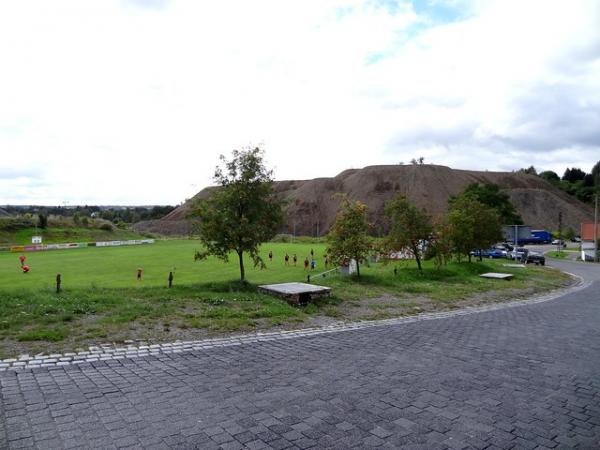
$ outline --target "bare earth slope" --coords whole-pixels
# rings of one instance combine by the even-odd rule
[[[346,193],[350,198],[361,200],[369,206],[370,220],[374,224],[376,233],[383,228],[383,204],[397,192],[401,192],[433,216],[447,212],[448,197],[458,194],[468,185],[475,182],[497,184],[507,193],[526,224],[539,228],[556,229],[558,225],[558,211],[563,212],[563,226],[578,230],[581,222],[591,220],[592,214],[591,208],[537,176],[510,172],[488,172],[456,170],[444,166],[430,165],[390,165],[386,166],[369,166],[362,169],[347,170],[332,178],[319,178],[311,180],[274,182],[276,191],[286,202],[286,222],[282,232],[292,234],[318,236],[327,232],[334,219],[339,202],[336,193]],[[191,232],[190,222],[186,218],[193,200],[208,197],[211,187],[198,193],[195,197],[160,220],[137,224],[137,229],[165,234],[185,234]]]

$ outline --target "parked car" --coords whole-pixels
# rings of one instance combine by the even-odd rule
[[[481,250],[481,257],[484,258],[505,258],[506,256],[506,252],[507,251],[494,248],[489,249]],[[471,256],[479,257],[480,255],[480,250],[470,251]]]
[[[571,239],[571,241],[577,243],[581,243],[581,237],[577,236]]]
[[[537,265],[545,265],[545,258],[543,254],[536,252],[529,251],[527,254],[526,259],[526,264],[533,263]]]
[[[564,248],[566,247],[566,243],[563,240],[559,239],[554,239],[551,244],[554,245],[558,246],[562,246]]]
[[[516,248],[511,252],[507,254],[507,259],[526,261],[527,255],[529,251],[525,248]]]
[[[514,247],[508,243],[499,243],[495,245],[494,246],[493,248],[503,251],[507,252],[512,251]]]

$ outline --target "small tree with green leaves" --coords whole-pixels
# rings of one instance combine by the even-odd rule
[[[467,195],[468,196],[459,196],[452,201],[447,217],[447,238],[451,241],[454,252],[458,255],[467,255],[470,263],[471,259],[470,251],[474,250],[481,250],[489,247],[502,238],[502,225],[498,214],[494,209],[489,207]]]
[[[439,269],[451,259],[453,250],[451,238],[449,231],[449,224],[445,215],[441,217],[437,217],[433,222],[433,231],[431,236],[428,241],[427,249],[425,254],[425,258],[433,258],[434,264],[437,269]]]
[[[348,264],[352,258],[356,261],[357,277],[360,278],[360,262],[364,260],[367,256],[372,247],[370,238],[368,234],[370,226],[367,220],[367,205],[359,201],[353,201],[347,198],[347,196],[342,196],[342,201],[338,210],[335,221],[330,230],[327,237],[328,245],[327,253],[330,255],[332,262],[342,265]]]
[[[419,209],[404,196],[399,194],[385,204],[385,214],[389,221],[391,226],[390,231],[384,241],[383,245],[386,253],[404,251],[409,251],[414,257],[417,263],[418,269],[422,271],[421,262],[423,255],[423,246],[424,242],[430,239],[433,229],[430,218],[424,211]]]
[[[240,282],[245,283],[244,253],[248,253],[256,266],[266,267],[259,253],[259,245],[274,237],[282,223],[282,204],[273,191],[272,171],[267,169],[264,164],[264,151],[258,147],[239,151],[234,149],[231,160],[221,156],[222,165],[216,168],[214,179],[218,185],[209,198],[198,202],[191,215],[199,219],[196,229],[205,250],[196,252],[195,259],[204,259],[211,254],[227,262],[231,252],[235,252],[238,256],[240,272]]]
[[[566,240],[572,240],[575,238],[576,234],[574,229],[570,227],[569,227],[564,231],[563,236],[563,238]]]

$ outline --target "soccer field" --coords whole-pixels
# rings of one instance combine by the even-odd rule
[[[25,288],[34,289],[53,289],[57,272],[61,274],[63,288],[76,288],[95,287],[102,288],[148,286],[166,286],[169,272],[174,271],[174,285],[219,282],[239,279],[239,264],[235,253],[227,264],[213,257],[203,261],[194,261],[194,251],[200,249],[200,242],[192,240],[168,240],[140,246],[108,247],[86,248],[23,253],[27,258],[26,263],[31,269],[29,273],[23,274],[20,267],[19,253],[0,252],[0,291]],[[310,244],[268,243],[263,245],[261,254],[267,265],[267,269],[254,268],[253,263],[248,257],[245,262],[246,278],[253,283],[268,283],[305,280],[308,272],[304,270],[303,263],[305,257],[310,258],[310,250],[314,249],[317,268],[313,273],[323,272],[324,244]],[[140,283],[136,279],[137,268],[143,268],[143,275]],[[290,256],[289,266],[284,266],[284,256],[287,251]],[[295,252],[298,257],[297,267],[293,265],[292,257]],[[269,263],[268,252],[273,251],[273,261]]]

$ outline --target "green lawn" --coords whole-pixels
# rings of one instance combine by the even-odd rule
[[[504,261],[493,261],[452,263],[438,270],[427,260],[421,274],[412,261],[397,263],[398,275],[393,274],[394,265],[376,263],[361,267],[361,281],[336,275],[325,278],[313,277],[313,281],[333,287],[333,296],[302,308],[295,308],[278,299],[256,293],[257,284],[307,280],[302,261],[314,250],[318,266],[313,275],[322,272],[324,244],[294,243],[265,243],[262,252],[267,264],[267,269],[254,268],[250,261],[246,260],[248,285],[240,287],[237,258],[225,263],[214,258],[195,262],[192,257],[200,245],[194,240],[171,240],[140,246],[26,252],[30,273],[22,274],[17,253],[0,252],[0,358],[23,352],[70,350],[104,342],[121,342],[131,339],[153,341],[200,338],[211,334],[270,328],[274,326],[295,327],[314,324],[316,320],[354,320],[384,318],[417,313],[424,310],[440,310],[508,298],[516,293],[529,294],[558,287],[566,282],[566,276],[549,268],[510,269],[500,266]],[[516,278],[510,282],[482,279],[477,275],[489,271],[504,271],[514,273]],[[56,273],[62,273],[63,291],[58,295],[53,291]],[[174,289],[166,288],[169,270],[175,272]],[[144,269],[141,283],[136,280],[136,268]],[[294,268],[291,257],[296,252],[299,263]],[[290,266],[283,265],[286,251],[290,257]],[[266,257],[270,250],[274,253],[273,263]]]
[[[564,250],[560,251],[550,251],[545,253],[545,255],[549,257],[554,258],[562,259],[570,257],[571,255],[575,253],[579,254],[580,252],[581,251],[573,250]]]

